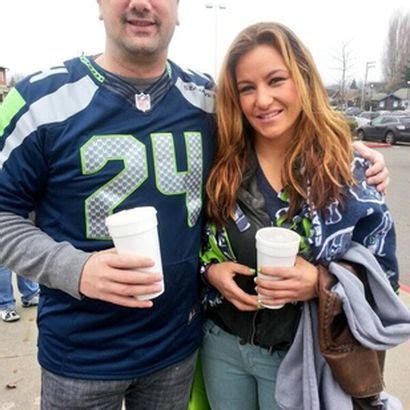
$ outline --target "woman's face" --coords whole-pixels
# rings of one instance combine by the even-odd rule
[[[236,69],[237,88],[239,93],[240,105],[244,115],[255,131],[256,138],[266,139],[283,143],[288,141],[292,138],[296,121],[301,111],[301,105],[298,91],[282,57],[276,49],[268,45],[260,45],[242,56],[239,60]]]

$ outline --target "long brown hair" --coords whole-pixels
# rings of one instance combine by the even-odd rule
[[[229,49],[222,67],[218,83],[217,104],[218,146],[216,157],[206,187],[208,200],[207,209],[210,219],[220,225],[224,225],[233,212],[236,200],[236,194],[248,165],[253,142],[253,130],[242,113],[239,102],[239,95],[236,83],[236,67],[240,58],[259,45],[268,45],[274,48],[280,53],[299,92],[302,110],[295,128],[295,134],[285,155],[284,166],[282,170],[282,182],[289,195],[290,205],[288,217],[294,215],[303,201],[308,200],[318,209],[323,209],[334,200],[342,200],[343,186],[353,184],[350,168],[352,157],[351,136],[349,128],[341,116],[330,108],[326,91],[310,53],[297,37],[286,27],[277,23],[260,23],[248,27],[237,36]]]

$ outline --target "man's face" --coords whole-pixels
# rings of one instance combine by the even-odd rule
[[[97,0],[100,11],[100,18],[104,21],[107,39],[107,50],[117,54],[141,56],[157,56],[166,55],[175,27],[178,22],[178,0]]]

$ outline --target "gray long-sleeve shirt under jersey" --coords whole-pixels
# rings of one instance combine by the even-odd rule
[[[8,212],[0,212],[0,256],[1,264],[9,268],[18,274],[48,287],[61,290],[78,299],[81,297],[79,290],[79,283],[83,266],[91,254],[75,248],[69,242],[57,242],[34,225],[30,220]]]

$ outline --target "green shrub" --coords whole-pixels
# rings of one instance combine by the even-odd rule
[[[356,120],[352,118],[350,118],[346,119],[346,120],[350,128],[352,135],[355,132],[358,126],[358,124]]]

